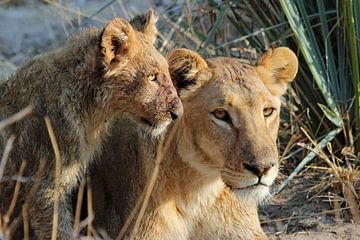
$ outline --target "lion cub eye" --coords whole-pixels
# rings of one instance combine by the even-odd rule
[[[268,108],[264,108],[263,113],[264,117],[268,117],[272,115],[275,109],[270,107]]]
[[[227,122],[231,124],[231,120],[230,116],[226,110],[219,108],[221,109],[217,109],[211,113],[216,117],[214,118],[216,118],[223,121]]]
[[[157,77],[156,74],[151,74],[147,76],[147,78],[149,81],[153,81],[156,82],[157,81]]]

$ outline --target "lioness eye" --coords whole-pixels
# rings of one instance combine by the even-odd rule
[[[152,75],[148,75],[147,77],[149,81],[157,81],[156,74],[150,74]]]
[[[223,109],[217,109],[211,113],[218,119],[226,122],[231,123],[231,119],[227,111]]]
[[[271,116],[274,111],[274,108],[270,108],[272,107],[268,108],[264,108],[263,113],[264,116],[267,117]]]

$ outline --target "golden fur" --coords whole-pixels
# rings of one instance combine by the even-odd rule
[[[153,46],[156,33],[156,17],[151,10],[147,14],[139,16],[131,23],[119,18],[111,21],[102,29],[89,29],[73,38],[64,45],[53,51],[36,57],[25,64],[7,81],[0,86],[0,121],[16,113],[29,104],[33,106],[33,112],[31,116],[7,128],[0,139],[0,151],[7,139],[14,133],[16,140],[5,170],[5,180],[1,182],[0,195],[1,214],[5,214],[9,207],[15,183],[9,179],[18,172],[21,162],[26,161],[26,169],[24,174],[29,180],[21,186],[21,191],[14,217],[18,216],[26,198],[29,203],[30,223],[38,239],[50,239],[51,235],[54,198],[56,192],[60,194],[58,239],[70,239],[72,231],[72,215],[70,199],[72,191],[85,172],[87,167],[97,153],[101,151],[102,143],[106,137],[107,128],[111,127],[115,115],[127,115],[136,122],[138,126],[155,135],[160,134],[172,120],[182,113],[182,104],[171,81],[166,60]],[[58,187],[54,187],[55,166],[54,155],[44,120],[48,115],[52,123],[60,150],[62,164]],[[45,160],[45,169],[37,185],[34,180],[39,174],[39,162]],[[33,194],[28,194],[34,185],[39,187]],[[14,230],[19,234],[21,228]]]
[[[173,51],[168,58],[172,79],[177,88],[185,110],[183,116],[171,126],[165,136],[165,140],[170,146],[160,166],[158,177],[145,214],[135,238],[144,239],[267,239],[259,224],[256,206],[268,196],[270,187],[278,172],[278,156],[276,141],[279,123],[280,97],[286,90],[287,84],[294,79],[297,71],[297,59],[294,53],[285,47],[267,51],[258,61],[256,66],[241,63],[238,59],[221,57],[205,60],[192,51],[182,49]],[[123,119],[110,131],[111,135],[102,154],[99,158],[102,162],[91,168],[91,176],[94,194],[95,226],[99,231],[105,230],[114,238],[118,235],[147,182],[153,170],[156,149],[160,143],[153,141],[146,141],[143,136],[138,134],[135,126]],[[127,232],[128,236],[133,226]]]

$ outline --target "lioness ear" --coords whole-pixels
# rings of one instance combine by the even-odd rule
[[[212,73],[204,59],[199,55],[195,52],[185,49],[178,49],[169,53],[168,57],[169,71],[173,82],[178,91],[180,97],[184,97],[184,94],[192,92],[200,86],[206,81],[211,78]]]
[[[156,25],[158,18],[158,16],[153,9],[149,9],[145,14],[138,15],[133,18],[130,22],[131,25],[138,31],[143,33],[146,38],[150,43],[154,44],[156,40],[158,32]]]
[[[118,18],[109,22],[105,27],[102,34],[101,39],[101,43],[102,51],[104,58],[103,60],[106,67],[111,69],[119,65],[119,63],[124,63],[130,58],[137,52],[137,48],[136,35],[134,30],[130,24],[126,21],[122,19]]]
[[[259,58],[257,65],[257,71],[266,86],[274,96],[280,96],[286,92],[287,87],[289,83],[293,81],[297,73],[298,69],[298,61],[296,55],[289,48],[283,47],[268,50],[264,55]]]

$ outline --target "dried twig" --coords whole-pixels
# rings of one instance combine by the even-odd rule
[[[0,124],[0,131],[1,131],[8,126],[12,124],[21,120],[26,117],[26,116],[31,114],[33,110],[33,107],[30,105],[28,106],[17,113],[8,118],[1,121]]]
[[[306,164],[307,164],[317,155],[322,151],[321,149],[325,147],[328,143],[334,139],[338,133],[342,130],[341,128],[337,128],[329,133],[321,140],[319,144],[314,144],[315,147],[298,165],[289,176],[282,184],[279,188],[274,191],[273,195],[275,195],[282,191],[295,176],[304,168]]]
[[[3,228],[7,230],[7,226],[14,211],[18,197],[20,189],[20,182],[21,181],[17,180],[15,186],[13,197],[9,208],[7,212],[4,216],[3,218],[4,220]],[[25,170],[26,164],[26,163],[27,162],[23,161],[20,167],[20,169],[18,175],[18,176],[22,176]]]
[[[15,140],[15,135],[11,135],[9,139],[7,141],[2,158],[0,164],[0,181],[2,180],[5,169],[6,163],[8,159],[11,149],[12,151],[13,144]]]
[[[24,240],[28,240],[30,239],[29,235],[30,237],[29,221],[28,210],[28,205],[29,204],[25,203],[22,208],[23,223],[24,235]]]
[[[60,195],[58,190],[59,188],[59,182],[61,170],[61,160],[59,148],[57,141],[54,134],[53,128],[50,119],[46,115],[45,120],[46,126],[48,131],[51,142],[55,156],[55,162],[56,160],[55,169],[55,181],[54,202],[54,208],[53,219],[52,238],[53,240],[57,239],[58,218],[59,212],[59,201]]]
[[[67,12],[75,15],[79,14],[84,17],[91,18],[102,23],[106,22],[105,21],[101,19],[94,16],[89,15],[82,12],[78,13],[77,11],[72,8],[67,7],[61,4],[57,3],[53,1],[47,0],[42,0],[48,4],[53,6],[59,9],[63,10]]]
[[[313,214],[310,216],[293,216],[285,218],[274,219],[260,222],[260,224],[270,223],[274,222],[290,220],[295,219],[303,219],[316,216],[330,213],[334,213],[335,212],[344,210],[349,209],[349,207],[345,207],[343,208],[332,210],[325,211]]]
[[[91,239],[92,234],[94,231],[92,224],[92,223],[94,219],[93,200],[92,202],[92,190],[91,186],[90,181],[91,180],[87,179],[87,200],[88,214],[87,235],[87,239]]]
[[[73,239],[77,239],[78,237],[80,225],[81,205],[82,206],[84,190],[85,188],[85,179],[83,179],[80,184],[78,193],[76,207],[74,224],[72,237]]]
[[[360,224],[360,223],[359,202],[356,199],[356,197],[351,188],[352,188],[353,184],[349,181],[344,181],[343,184],[343,190],[344,197],[346,201],[349,206],[353,219],[356,224]]]
[[[170,132],[165,142],[163,137],[159,143],[159,146],[157,150],[155,165],[151,176],[146,187],[146,190],[143,203],[140,210],[134,226],[133,230],[131,234],[130,239],[134,239],[140,226],[140,224],[146,209],[153,189],[158,176],[160,165],[162,161],[165,157],[169,147],[174,137],[177,128],[179,123],[177,122],[176,121]]]
[[[145,188],[142,193],[138,198],[136,203],[129,215],[125,222],[125,223],[122,227],[116,239],[119,240],[123,239],[126,233],[126,232],[134,218],[140,207],[142,202],[143,202],[145,194],[145,192],[147,188]]]

